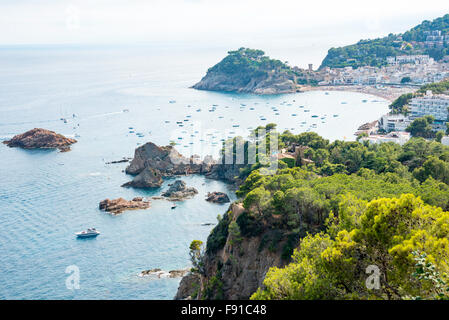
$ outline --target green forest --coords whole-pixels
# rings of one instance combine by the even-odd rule
[[[329,49],[328,54],[322,62],[320,69],[324,67],[339,68],[350,66],[356,68],[363,66],[373,66],[378,67],[386,65],[386,57],[400,55],[427,54],[436,60],[439,60],[449,53],[449,46],[447,41],[442,48],[429,48],[422,45],[426,39],[425,32],[428,31],[440,30],[443,35],[449,35],[449,13],[432,21],[424,21],[419,25],[402,34],[391,34],[382,38],[367,40],[361,40],[355,44],[342,47]]]
[[[232,76],[237,82],[246,83],[253,79],[265,79],[271,74],[283,75],[290,79],[296,79],[297,84],[316,84],[316,81],[310,78],[305,71],[295,70],[282,61],[266,56],[264,51],[256,49],[244,48],[242,47],[237,50],[229,51],[227,56],[221,61],[209,69],[207,73],[217,73]]]
[[[241,169],[246,178],[237,193],[245,210],[234,222],[226,212],[207,240],[206,252],[210,255],[222,248],[230,234],[237,244],[242,238],[262,237],[261,246],[280,252],[287,263],[283,268],[274,267],[269,270],[261,287],[253,294],[252,299],[445,299],[449,298],[449,170],[449,148],[436,141],[414,138],[402,146],[394,143],[372,144],[358,142],[335,141],[331,143],[317,134],[310,132],[295,135],[287,131],[279,135],[280,147],[302,146],[304,159],[296,161],[279,161],[279,168],[275,174],[263,174],[264,166]],[[366,285],[367,267],[379,273],[378,288],[374,289]],[[274,125],[270,124],[270,129],[274,130]]]

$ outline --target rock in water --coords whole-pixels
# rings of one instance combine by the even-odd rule
[[[107,199],[101,201],[99,205],[99,209],[109,212],[115,215],[119,214],[126,210],[148,209],[150,206],[150,201],[144,201],[142,197],[137,197],[129,201],[122,198],[114,199],[113,200]]]
[[[196,189],[192,187],[188,188],[185,182],[181,180],[176,180],[170,187],[168,190],[163,193],[162,192],[162,196],[169,198],[172,200],[183,200],[187,198],[192,197],[198,193]]]
[[[165,177],[176,175],[182,175],[196,173],[201,173],[202,163],[193,158],[189,159],[181,155],[176,149],[171,146],[160,147],[150,141],[142,146],[138,147],[135,151],[134,157],[130,164],[126,169],[126,173],[131,174],[138,174],[146,168],[151,168],[160,171],[161,175]]]
[[[149,276],[155,278],[175,278],[182,277],[188,273],[190,269],[174,270],[168,271],[168,272],[163,270],[159,268],[154,268],[156,269],[145,270],[140,273],[139,276],[143,277],[144,276]]]
[[[133,180],[122,185],[122,187],[147,188],[156,188],[161,187],[163,181],[161,173],[158,170],[147,167],[136,176]]]
[[[52,131],[40,128],[35,128],[22,134],[16,135],[12,139],[8,141],[4,141],[3,143],[10,147],[18,147],[26,149],[54,149],[58,148],[62,151],[69,151],[70,149],[69,145],[78,142],[74,139],[67,138],[60,134],[58,134]]]
[[[230,202],[230,200],[226,193],[220,192],[214,192],[210,193],[210,191],[207,195],[206,201],[217,203],[226,203]]]

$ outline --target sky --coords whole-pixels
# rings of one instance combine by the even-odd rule
[[[254,47],[263,45],[275,52],[277,48],[284,50],[287,45],[292,50],[324,46],[324,42],[329,47],[353,43],[358,40],[383,36],[391,32],[402,32],[426,19],[433,19],[449,12],[449,0],[418,0],[379,0],[373,1],[351,0],[319,0],[315,1],[293,0],[146,0],[0,0],[0,45],[35,44],[78,44],[165,43],[192,43],[212,46],[221,44],[229,47],[250,46]]]

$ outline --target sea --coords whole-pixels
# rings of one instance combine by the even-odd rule
[[[167,271],[189,267],[189,243],[195,239],[205,241],[219,215],[223,215],[229,206],[205,202],[206,192],[217,191],[227,192],[232,201],[236,199],[233,189],[224,183],[195,175],[178,177],[200,192],[194,198],[180,202],[175,210],[167,200],[153,200],[149,210],[126,211],[121,215],[113,216],[98,209],[99,202],[104,199],[158,196],[175,179],[167,179],[159,190],[126,189],[120,186],[133,178],[125,174],[126,163],[106,164],[133,155],[136,147],[150,141],[160,145],[174,143],[177,150],[185,155],[217,155],[223,139],[239,135],[246,136],[254,127],[276,122],[278,131],[290,130],[293,134],[313,130],[329,140],[355,140],[354,133],[361,124],[375,120],[388,111],[388,100],[360,93],[316,91],[268,96],[200,91],[189,88],[202,78],[208,69],[226,55],[227,49],[190,46],[140,44],[131,46],[93,45],[60,45],[0,46],[0,142],[33,128],[46,128],[76,139],[71,151],[62,153],[56,150],[24,150],[0,145],[0,299],[173,299],[181,278],[139,277],[140,271],[157,268]],[[95,226],[101,233],[97,238],[78,240],[73,233]]]

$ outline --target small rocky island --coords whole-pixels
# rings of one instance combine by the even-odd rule
[[[230,202],[230,200],[227,194],[222,192],[210,192],[207,194],[206,201],[216,203],[226,203]]]
[[[168,190],[162,193],[162,196],[168,198],[172,201],[181,201],[194,196],[199,193],[198,192],[195,188],[191,187],[187,187],[185,182],[181,180],[176,180],[169,188]]]
[[[78,142],[74,139],[71,139],[64,136],[56,133],[52,131],[40,128],[35,128],[22,134],[20,134],[15,136],[10,140],[2,142],[10,147],[17,147],[27,149],[58,149],[63,152],[70,151],[70,145]]]
[[[201,90],[250,93],[259,94],[271,94],[290,93],[299,91],[301,85],[310,84],[307,72],[299,68],[292,68],[279,60],[269,58],[262,50],[258,50],[245,48],[241,48],[235,51],[229,51],[227,56],[220,62],[208,70],[207,73],[193,88]]]
[[[136,197],[129,201],[123,198],[113,199],[114,200],[106,199],[99,203],[99,209],[110,213],[114,215],[120,214],[126,210],[130,210],[147,209],[150,207],[150,201],[146,201],[141,197]]]

